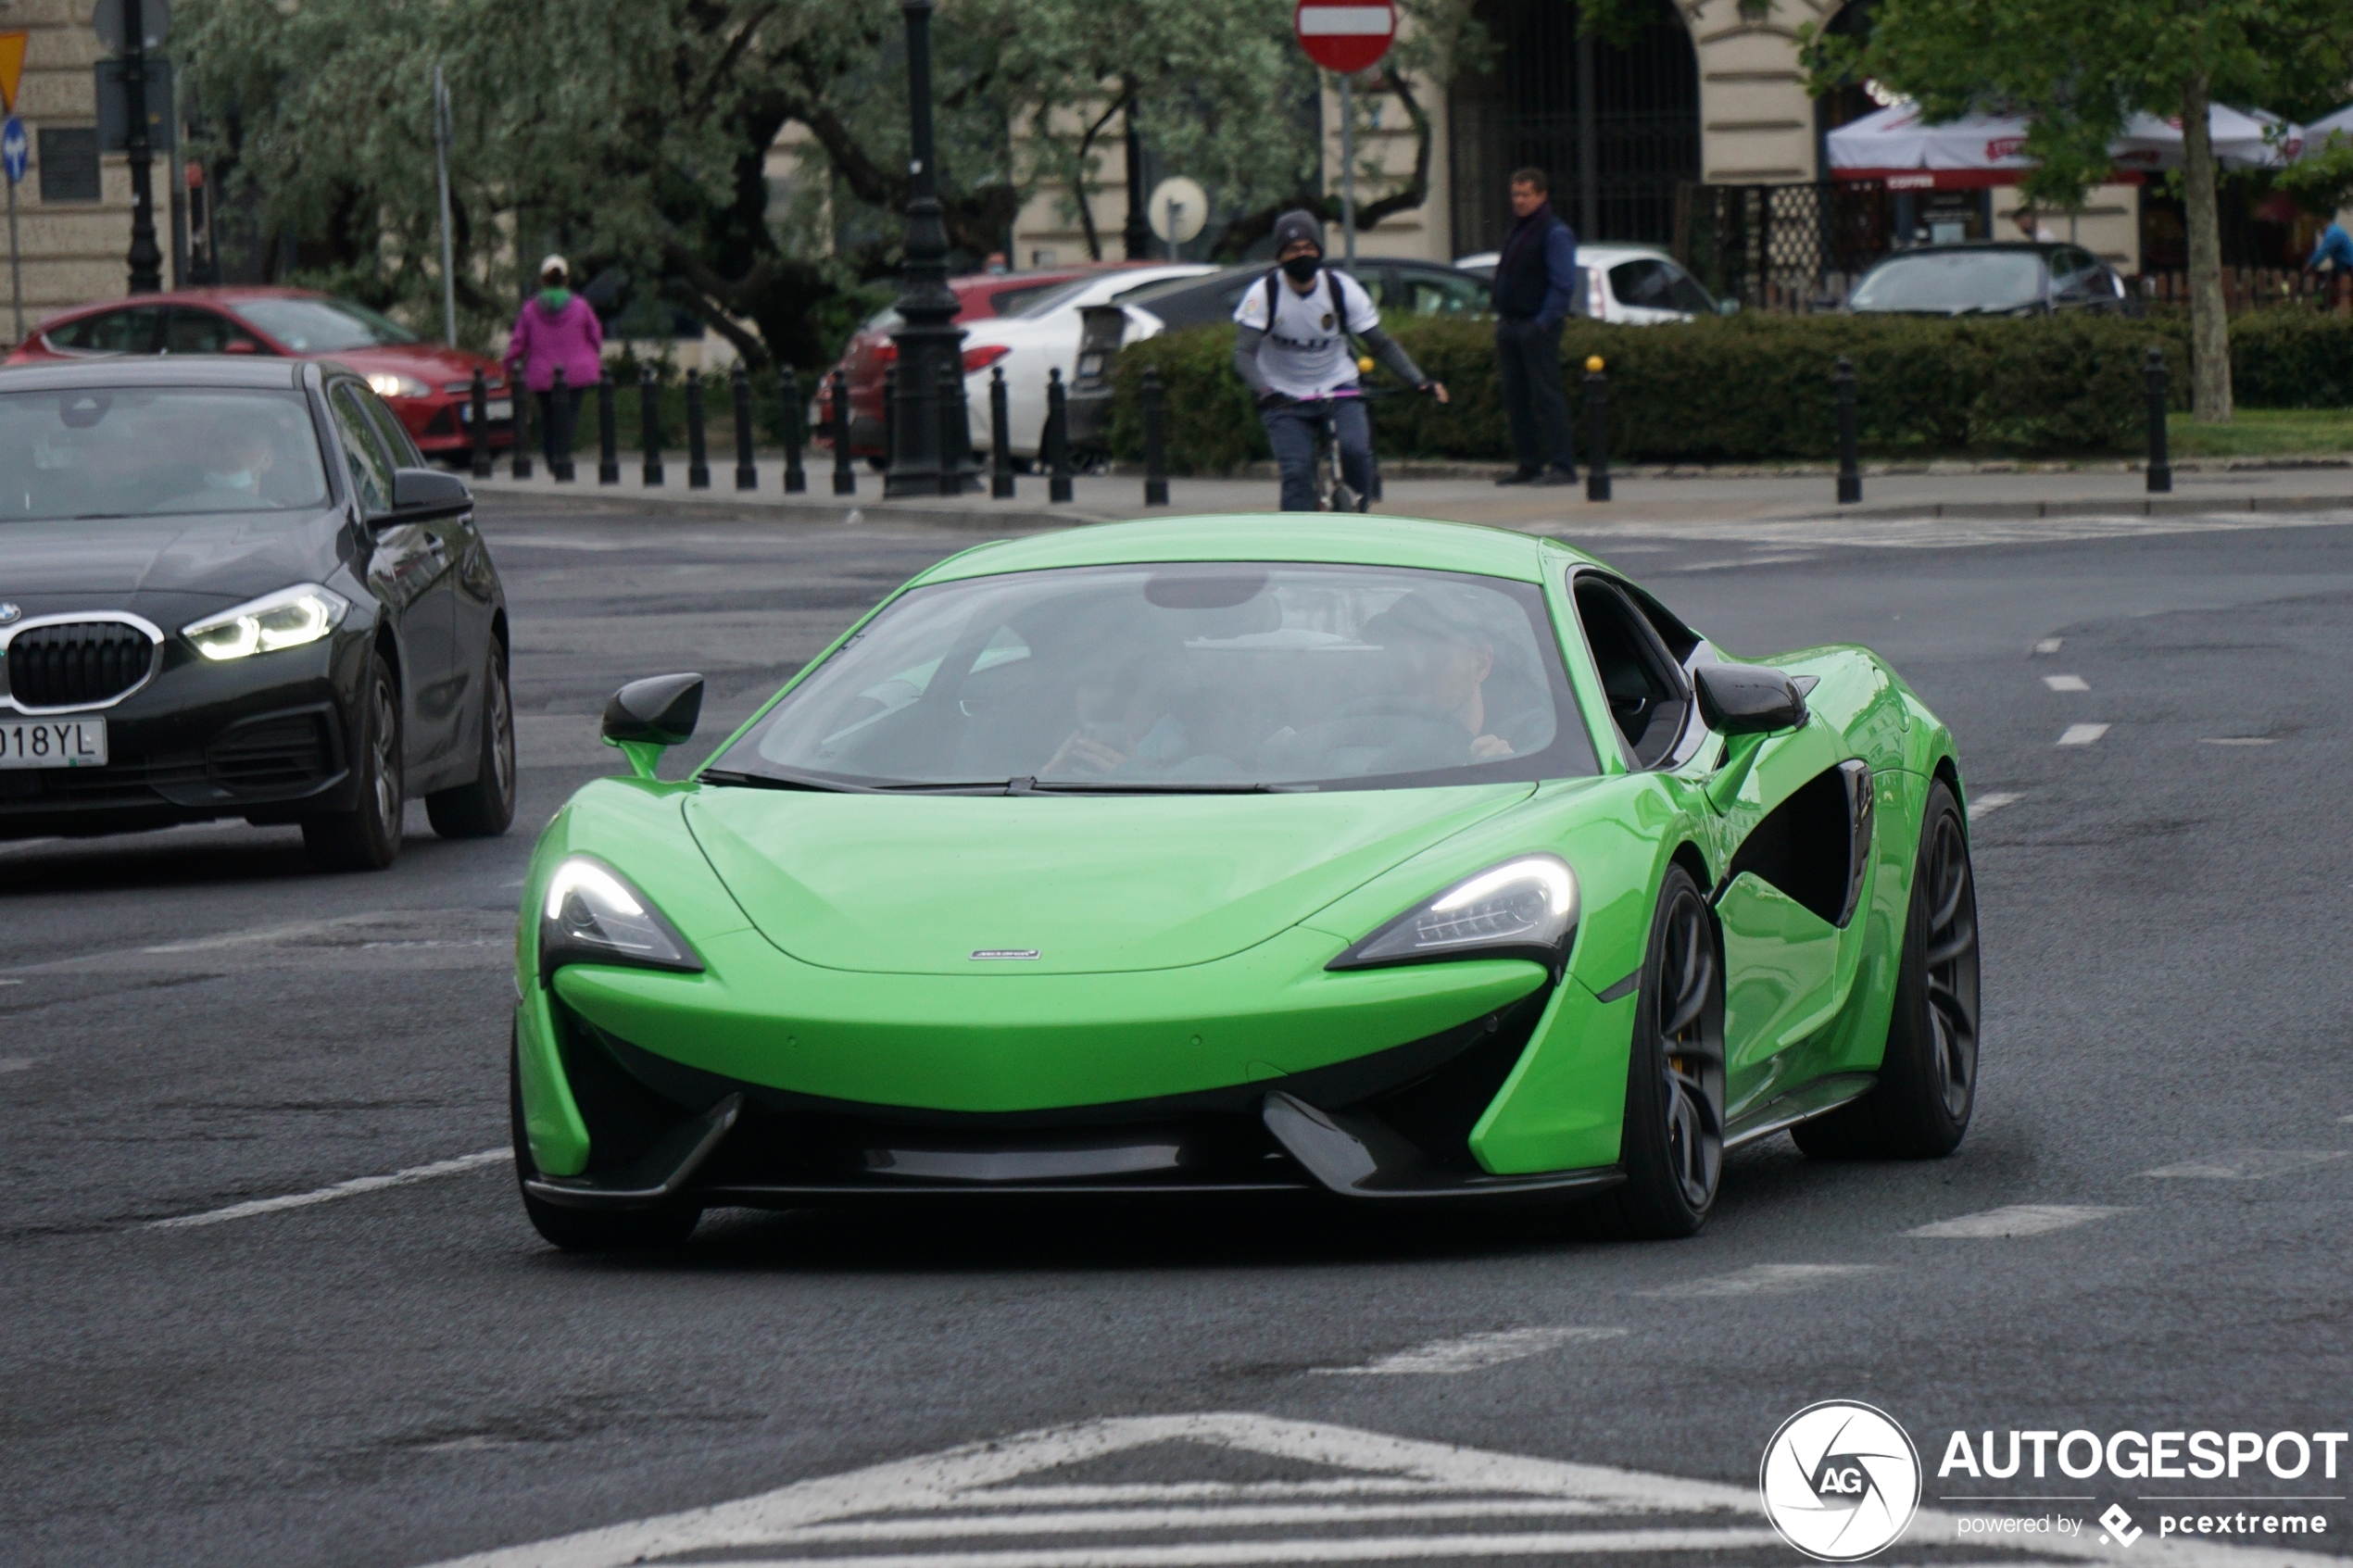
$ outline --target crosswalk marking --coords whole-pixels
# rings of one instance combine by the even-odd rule
[[[1681,1528],[1602,1532],[1285,1539],[1106,1548],[1035,1549],[973,1552],[861,1555],[841,1561],[862,1568],[1220,1568],[1227,1564],[1420,1561],[1450,1557],[1480,1558],[1679,1552],[1712,1552],[1778,1546],[1780,1538],[1768,1527],[1705,1529]],[[726,1568],[788,1568],[821,1559],[735,1559]]]
[[[2032,651],[2036,656],[2048,656],[2057,654],[2063,645],[2064,638],[2055,636],[2040,640],[2035,643]]]
[[[2046,687],[2055,692],[2085,692],[2090,689],[2087,683],[2078,674],[2054,674],[2043,677]]]
[[[1937,1239],[2023,1237],[2045,1234],[2100,1220],[2127,1210],[2118,1208],[2084,1205],[2052,1205],[2028,1204],[2008,1206],[1922,1225],[1903,1234],[1912,1237]]]
[[[1843,1280],[1849,1280],[1884,1271],[1877,1264],[1760,1264],[1729,1273],[1705,1277],[1676,1286],[1639,1293],[1646,1296],[1670,1298],[1730,1298],[1755,1295],[1780,1296],[1799,1293]]]
[[[2261,1179],[2318,1164],[2347,1159],[2348,1150],[2254,1149],[2225,1152],[2198,1160],[2143,1172],[2140,1175],[2150,1178],[2244,1180]]]
[[[2100,739],[2112,727],[2108,723],[2077,723],[2068,726],[2057,744],[2067,746],[2090,745]]]
[[[2019,792],[1994,791],[1978,797],[1969,806],[1969,814],[1972,818],[1981,817],[2014,803],[2023,797]]]
[[[1621,1337],[1629,1331],[1621,1327],[1586,1327],[1561,1325],[1534,1327],[1475,1334],[1428,1344],[1354,1366],[1314,1368],[1315,1374],[1332,1375],[1456,1374],[1468,1373],[1526,1358],[1572,1343]]]

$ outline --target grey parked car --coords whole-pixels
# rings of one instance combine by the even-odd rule
[[[1874,265],[1858,282],[1844,307],[1849,313],[1945,316],[2096,313],[2140,315],[2145,306],[2117,273],[2082,247],[2070,244],[1993,243],[1933,246],[1897,253]]]

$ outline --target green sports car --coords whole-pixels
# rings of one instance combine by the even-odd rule
[[[701,678],[663,676],[623,688],[603,721],[635,771],[579,790],[538,840],[519,925],[511,1106],[523,1203],[540,1234],[565,1248],[650,1248],[683,1241],[707,1206],[792,1207],[895,1195],[1325,1192],[1342,1201],[1591,1201],[1622,1235],[1685,1236],[1707,1220],[1727,1149],[1787,1128],[1810,1155],[1923,1158],[1950,1152],[1968,1126],[1977,1066],[1978,949],[1962,784],[1949,733],[1881,659],[1860,646],[1824,646],[1741,664],[1596,558],[1545,538],[1445,522],[1312,514],[1124,522],[982,546],[930,568],[859,621],[682,783],[654,776],[661,749],[691,737]]]

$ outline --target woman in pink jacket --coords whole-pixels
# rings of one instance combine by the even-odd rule
[[[587,301],[570,291],[568,264],[560,255],[549,255],[540,265],[540,292],[525,303],[518,316],[506,354],[510,386],[519,377],[536,400],[546,459],[552,472],[560,460],[570,462],[579,407],[586,387],[598,382],[601,373],[602,327]],[[560,408],[552,396],[553,374],[560,366],[567,378],[568,398]]]

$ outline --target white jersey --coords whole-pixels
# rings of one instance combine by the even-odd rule
[[[1267,288],[1263,279],[1245,292],[1233,319],[1243,326],[1262,329],[1267,333],[1257,349],[1256,365],[1270,390],[1292,398],[1318,398],[1358,383],[1358,370],[1332,304],[1332,282],[1337,282],[1346,313],[1346,331],[1361,334],[1378,326],[1378,311],[1365,288],[1345,273],[1320,270],[1312,288],[1303,295],[1277,273],[1274,291],[1277,300],[1271,325],[1268,319]]]

